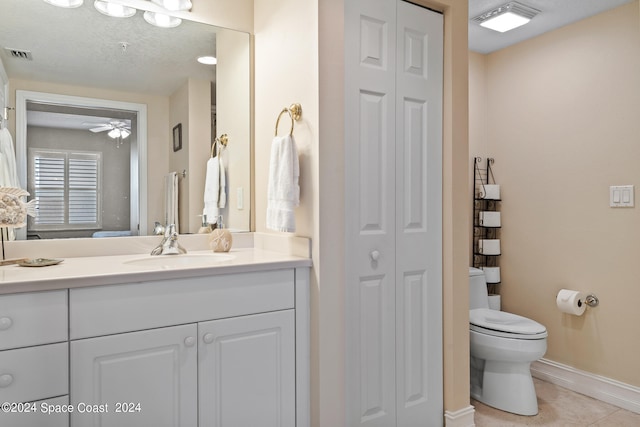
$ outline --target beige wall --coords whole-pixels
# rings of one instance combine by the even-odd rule
[[[640,249],[640,204],[632,209],[609,208],[609,185],[640,184],[640,145],[637,140],[640,133],[640,27],[637,1],[487,56],[471,55],[471,86],[486,82],[485,88],[473,88],[472,96],[483,96],[485,100],[471,99],[472,132],[485,134],[471,138],[473,151],[490,153],[496,160],[494,169],[497,181],[502,185],[502,292],[504,309],[530,317],[544,324],[549,331],[547,359],[640,387],[640,371],[637,366],[640,343],[637,330],[640,320],[637,260]],[[595,293],[600,298],[600,306],[579,317],[562,314],[555,307],[555,295],[560,288],[573,288]],[[481,107],[486,106],[486,124],[478,123]]]
[[[250,230],[251,202],[251,119],[250,50],[249,35],[241,32],[225,31],[217,33],[216,46],[218,61],[216,68],[216,80],[224,83],[216,87],[217,126],[217,137],[226,133],[229,137],[228,147],[223,151],[223,156],[226,166],[228,190],[224,221],[225,227],[237,230]],[[242,206],[239,210],[238,195],[239,188],[243,194],[243,201]]]
[[[343,252],[344,178],[343,149],[344,140],[343,73],[343,26],[344,0],[255,0],[255,158],[256,230],[263,231],[266,206],[266,183],[270,143],[276,118],[281,109],[293,102],[301,102],[303,109],[303,121],[296,124],[295,136],[300,153],[301,171],[301,206],[296,210],[297,235],[311,237],[313,241],[312,308],[312,426],[344,426],[344,281]],[[426,1],[420,3],[445,12],[445,48],[444,205],[444,307],[445,409],[453,411],[469,406],[468,349],[468,311],[465,307],[468,296],[468,199],[466,193],[468,179],[467,164],[468,111],[467,94],[467,3],[452,0]]]

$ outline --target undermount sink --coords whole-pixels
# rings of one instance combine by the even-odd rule
[[[233,255],[212,253],[210,254],[190,254],[168,255],[151,256],[125,261],[124,264],[147,267],[170,269],[171,268],[200,267],[212,266],[235,259]]]

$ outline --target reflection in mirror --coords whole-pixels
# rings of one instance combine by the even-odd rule
[[[177,28],[166,29],[154,27],[145,22],[140,11],[130,18],[115,19],[98,13],[90,1],[75,9],[58,8],[39,0],[1,0],[0,5],[0,58],[9,78],[8,100],[19,109],[17,91],[106,100],[105,105],[94,104],[88,105],[24,98],[23,112],[16,111],[16,123],[10,117],[9,128],[14,131],[17,151],[23,151],[23,186],[33,194],[37,185],[27,178],[35,173],[27,167],[29,158],[51,158],[51,149],[74,158],[76,152],[93,152],[93,161],[99,157],[102,167],[97,167],[96,178],[102,186],[102,200],[93,203],[92,226],[66,226],[67,233],[53,231],[45,218],[50,214],[45,204],[41,204],[40,217],[28,225],[28,235],[46,238],[122,234],[151,234],[154,221],[164,222],[164,177],[171,172],[187,170],[186,177],[179,180],[179,224],[181,233],[197,232],[201,221],[206,163],[212,142],[218,134],[228,133],[230,142],[223,154],[227,172],[227,205],[223,212],[225,225],[236,231],[249,231],[251,210],[250,157],[249,34],[184,20]],[[134,115],[129,117],[126,112],[133,109],[109,106],[109,102],[146,106],[146,125]],[[92,133],[88,128],[112,127],[133,132],[126,138],[120,137],[120,147],[109,142],[111,129]],[[172,129],[180,123],[182,130],[182,148],[174,152]],[[63,131],[63,123],[70,121],[69,116],[84,116],[74,130]],[[104,150],[81,146],[77,139],[87,141],[101,139]],[[217,65],[202,65],[195,60],[202,55],[217,56]],[[56,125],[52,126],[32,121],[51,114]],[[117,182],[124,189],[116,194],[110,192]],[[124,199],[129,201],[129,211],[122,208]],[[146,144],[146,152],[134,150]],[[120,205],[110,212],[104,208]],[[117,156],[123,163],[113,164]],[[41,152],[33,154],[32,146]],[[126,160],[122,152],[130,153]]]

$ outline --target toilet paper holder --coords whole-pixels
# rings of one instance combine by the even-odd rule
[[[599,300],[594,294],[590,294],[588,295],[587,295],[584,301],[585,304],[590,307],[595,307],[599,305]]]

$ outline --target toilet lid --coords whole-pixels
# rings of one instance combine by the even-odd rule
[[[541,324],[525,317],[506,312],[484,308],[470,310],[469,314],[471,328],[478,327],[477,330],[486,330],[500,332],[500,336],[522,336],[522,338],[541,338],[546,335],[546,328]]]

